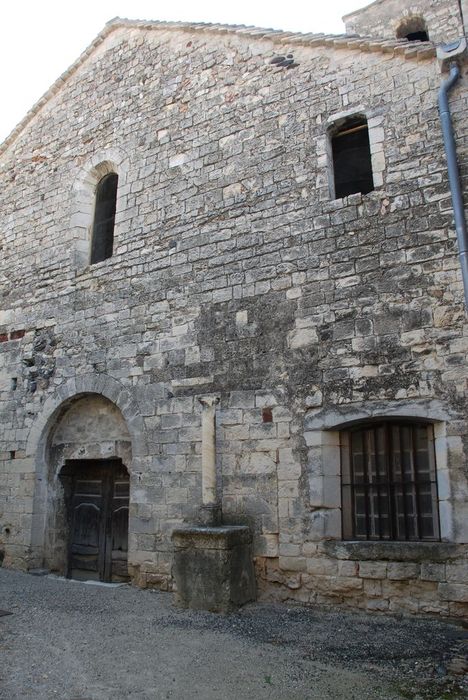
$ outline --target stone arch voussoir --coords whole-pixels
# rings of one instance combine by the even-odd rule
[[[74,244],[74,267],[78,270],[85,267],[89,262],[89,252],[91,232],[94,214],[96,188],[101,178],[112,172],[116,173],[119,177],[119,183],[117,191],[115,227],[116,234],[118,238],[120,217],[125,208],[125,187],[127,183],[127,177],[130,166],[130,159],[127,153],[121,148],[111,148],[98,151],[83,164],[78,171],[72,185],[71,226]]]
[[[26,450],[28,456],[37,458],[45,448],[46,442],[51,429],[61,412],[65,410],[71,402],[86,394],[97,394],[106,398],[118,407],[127,425],[131,437],[133,458],[145,457],[147,453],[147,447],[144,430],[144,423],[139,411],[138,405],[131,394],[121,383],[109,376],[89,374],[70,379],[58,388],[54,394],[47,399],[29,434]]]
[[[49,502],[50,477],[48,472],[49,464],[48,445],[53,427],[74,401],[86,396],[97,395],[109,400],[118,408],[125,422],[130,437],[131,449],[131,464],[126,464],[131,476],[132,471],[138,472],[147,455],[147,443],[144,430],[144,422],[139,412],[139,408],[130,391],[119,382],[111,377],[102,375],[88,374],[69,379],[57,389],[54,394],[47,399],[29,434],[26,449],[27,455],[33,460],[35,468],[35,490],[33,506],[33,520],[30,543],[30,563],[32,567],[42,566],[46,550],[46,537]]]

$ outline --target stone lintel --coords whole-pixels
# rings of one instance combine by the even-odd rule
[[[172,534],[172,540],[176,548],[185,549],[185,548],[204,549],[220,549],[227,550],[232,548],[241,544],[250,544],[252,541],[252,536],[250,530],[247,526],[221,526],[217,527],[203,526],[193,526],[183,528],[175,529]]]
[[[461,549],[456,544],[441,542],[403,542],[341,541],[330,540],[323,543],[323,548],[329,556],[339,559],[366,560],[400,561],[419,562],[423,561],[442,562],[460,557]]]

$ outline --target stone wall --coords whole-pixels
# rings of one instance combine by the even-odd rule
[[[125,421],[131,444],[130,566],[136,583],[171,588],[172,529],[195,519],[201,500],[201,395],[219,395],[217,444],[220,492],[226,522],[251,525],[260,581],[265,595],[423,612],[462,614],[468,588],[459,578],[466,560],[467,484],[465,460],[466,442],[467,340],[462,288],[436,101],[441,76],[431,53],[368,51],[290,38],[130,23],[115,26],[7,147],[0,160],[2,310],[0,314],[0,543],[8,565],[26,568],[41,563],[50,464],[49,439],[64,408],[87,394],[101,394],[114,404]],[[446,543],[420,553],[378,555],[369,564],[363,549],[345,556],[327,544],[341,541],[339,466],[324,437],[355,417],[384,416],[389,413],[433,420],[446,437],[438,459]],[[376,191],[337,200],[331,198],[328,131],[336,121],[358,112],[368,118]],[[113,257],[92,266],[86,265],[92,210],[89,194],[101,163],[120,172]],[[467,175],[466,78],[451,97],[464,182]],[[297,68],[274,68],[271,57],[293,52]],[[310,443],[314,420],[320,420],[320,445]]]
[[[464,34],[463,23],[460,14],[460,6],[458,0],[377,0],[367,6],[346,15],[343,19],[347,33],[351,34],[355,33],[364,36],[383,37],[391,39],[399,36],[398,29],[413,18],[423,18],[426,22],[428,32],[430,40],[439,43],[447,43],[456,39]]]
[[[341,543],[337,546],[332,540],[321,544],[309,545],[305,552],[305,566],[300,573],[277,567],[274,561],[266,558],[257,558],[258,579],[265,599],[280,600],[294,599],[300,602],[331,605],[340,604],[350,607],[369,610],[466,617],[468,567],[463,548],[452,545],[405,544],[393,543]]]

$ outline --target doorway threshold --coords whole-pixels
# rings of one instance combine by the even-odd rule
[[[124,582],[106,582],[90,580],[85,580],[87,581],[81,581],[81,583],[98,586],[112,588],[116,588],[124,586],[127,586],[128,584]]]
[[[50,574],[46,577],[62,581],[69,583],[72,583],[99,586],[99,587],[116,588],[130,585],[125,582],[106,582],[94,580],[81,580],[69,578],[63,576],[59,576],[52,574]]]

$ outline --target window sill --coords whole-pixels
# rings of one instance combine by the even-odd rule
[[[405,562],[420,562],[424,561],[443,562],[459,556],[459,549],[456,544],[444,542],[392,542],[370,541],[342,541],[330,540],[323,543],[324,550],[329,556],[339,559],[392,561]]]

